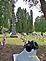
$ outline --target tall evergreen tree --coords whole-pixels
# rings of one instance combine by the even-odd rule
[[[29,14],[26,9],[22,9],[19,7],[16,14],[18,22],[17,22],[16,26],[16,30],[19,32],[26,32],[27,33],[32,32],[33,26],[33,22],[32,15],[32,11],[30,15]]]

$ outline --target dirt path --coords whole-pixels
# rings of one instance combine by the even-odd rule
[[[19,45],[20,46],[16,45],[7,45],[4,47],[0,46],[0,61],[12,61],[12,54],[15,53],[20,53],[23,49],[23,47]],[[46,51],[44,46],[44,49],[40,48],[37,53],[37,54],[41,61],[46,61]],[[16,49],[16,47],[17,47],[17,48]]]

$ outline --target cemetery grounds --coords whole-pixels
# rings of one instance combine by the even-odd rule
[[[23,52],[24,47],[23,49],[24,44],[23,40],[19,38],[21,37],[31,41],[32,40],[34,40],[38,43],[39,47],[38,52],[37,50],[37,55],[41,61],[46,61],[46,35],[45,35],[42,37],[41,37],[39,32],[38,35],[36,34],[31,35],[33,34],[26,35],[24,34],[19,34],[18,32],[18,38],[11,38],[9,34],[7,34],[6,39],[6,43],[5,47],[1,46],[1,43],[0,45],[0,61],[12,61],[12,57],[14,53],[17,54],[21,52],[22,50]],[[3,36],[4,35],[0,34],[0,42],[2,42],[3,38]]]

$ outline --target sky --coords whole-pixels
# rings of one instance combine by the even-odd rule
[[[40,9],[38,5],[39,3],[40,5],[40,1],[37,5],[37,8],[34,6],[31,8],[29,8],[29,3],[28,2],[26,3],[22,1],[24,0],[17,0],[19,1],[15,4],[14,13],[15,11],[15,16],[18,8],[19,7],[23,8],[21,9],[26,8],[28,13],[29,12],[30,12],[31,9],[33,10],[33,25],[35,21],[35,19],[37,16],[41,16],[42,15],[39,11]]]

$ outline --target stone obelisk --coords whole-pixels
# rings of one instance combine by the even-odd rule
[[[13,0],[12,1],[12,32],[11,37],[16,37],[16,22],[14,10],[15,4],[14,6],[15,1]]]

